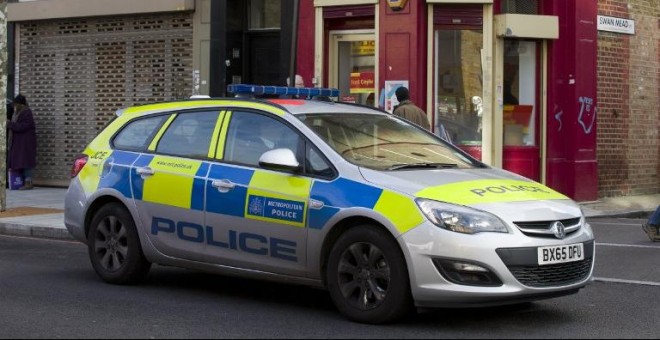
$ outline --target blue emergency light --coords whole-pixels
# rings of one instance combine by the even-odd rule
[[[340,93],[339,89],[331,88],[302,88],[294,87],[272,86],[251,85],[245,84],[231,84],[227,86],[227,91],[233,93],[238,96],[251,95],[275,95],[284,96],[291,95],[303,97],[338,97]]]

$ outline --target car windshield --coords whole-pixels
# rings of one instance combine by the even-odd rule
[[[378,170],[398,170],[426,168],[477,168],[479,164],[431,134],[409,123],[386,114],[366,114],[334,113],[332,114],[319,114],[299,115],[298,117],[340,155],[348,161],[357,165]]]

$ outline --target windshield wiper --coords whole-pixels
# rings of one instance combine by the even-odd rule
[[[388,170],[412,169],[417,168],[436,168],[434,169],[441,168],[443,169],[448,168],[457,168],[458,166],[457,164],[449,163],[409,163],[407,164],[395,164],[389,167]]]

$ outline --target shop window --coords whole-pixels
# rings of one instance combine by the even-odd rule
[[[330,68],[331,75],[330,84],[331,87],[337,87],[340,91],[340,100],[344,102],[349,102],[372,106],[376,105],[375,94],[375,52],[376,48],[374,35],[370,33],[357,33],[355,34],[335,34],[331,35],[331,56],[332,64]]]
[[[435,95],[436,132],[442,132],[454,143],[458,145],[481,145],[482,135],[483,97],[483,76],[481,55],[483,47],[483,34],[481,29],[454,29],[444,30],[434,31],[435,49]]]
[[[249,30],[274,29],[280,29],[281,25],[281,0],[249,0],[248,8],[249,22]]]
[[[435,133],[473,155],[477,158],[481,158],[482,132],[482,125],[484,112],[483,79],[483,5],[448,4],[450,5],[434,5],[433,16],[434,31],[433,36],[434,55],[433,60],[433,120]]]

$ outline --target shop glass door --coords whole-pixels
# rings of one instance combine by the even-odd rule
[[[374,99],[376,94],[375,83],[375,64],[376,66],[375,53],[376,49],[375,42],[375,36],[373,31],[365,32],[332,32],[330,35],[330,54],[329,77],[329,86],[340,89],[339,101],[357,103],[372,106],[377,104]]]
[[[483,31],[481,26],[471,27],[459,26],[455,28],[450,26],[437,26],[434,30],[434,97],[435,133],[455,144],[477,158],[481,158],[483,104],[483,64],[482,60],[483,46]]]
[[[534,180],[540,180],[539,117],[539,97],[538,93],[539,75],[539,43],[533,41],[510,39],[504,39],[503,75],[503,129],[504,135],[503,168],[517,173]]]

